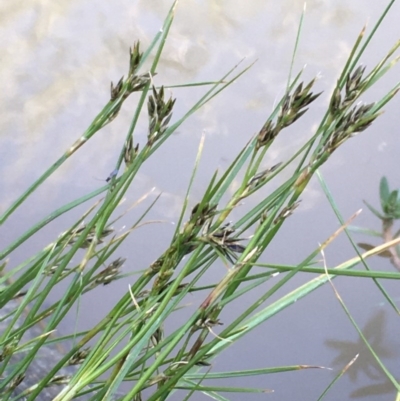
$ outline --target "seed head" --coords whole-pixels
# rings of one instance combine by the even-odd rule
[[[120,95],[121,94],[124,82],[124,77],[120,77],[122,78],[120,79],[115,87],[114,86],[113,82],[111,82],[111,90],[110,88],[111,96],[111,100],[113,101],[117,99]]]
[[[134,43],[133,48],[128,49],[130,53],[129,72],[129,77],[133,76],[135,74],[141,60],[143,53],[140,53],[139,46],[140,48],[140,42],[138,41]]]
[[[297,201],[290,205],[282,209],[282,210],[275,220],[274,219],[274,224],[276,224],[293,214],[294,210],[299,206],[300,202],[301,201]]]

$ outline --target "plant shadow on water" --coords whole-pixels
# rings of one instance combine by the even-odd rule
[[[348,369],[347,373],[351,381],[356,382],[359,374],[365,374],[370,380],[378,380],[385,377],[384,373],[376,364],[375,360],[370,353],[363,340],[360,337],[358,341],[347,341],[328,339],[324,342],[328,347],[339,353],[332,362],[333,366],[341,368],[347,364],[351,358],[358,354],[359,356],[353,365]],[[370,318],[362,330],[363,334],[380,358],[394,358],[398,353],[395,348],[386,343],[384,339],[386,318],[384,311],[378,311]]]

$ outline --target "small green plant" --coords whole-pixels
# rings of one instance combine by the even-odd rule
[[[370,211],[382,221],[382,229],[380,232],[368,229],[357,228],[353,227],[354,231],[363,233],[375,237],[381,237],[385,244],[394,242],[393,246],[383,250],[378,254],[379,256],[389,258],[392,264],[396,269],[400,270],[400,245],[395,242],[400,237],[400,229],[393,234],[393,227],[396,221],[400,219],[400,193],[398,189],[390,191],[388,181],[386,177],[381,177],[379,194],[380,194],[381,211],[378,210],[365,201],[365,203]],[[359,243],[358,246],[363,249],[368,251],[377,247],[367,243]]]
[[[116,235],[111,226],[125,215],[115,217],[117,208],[143,166],[184,121],[248,70],[250,66],[234,74],[236,67],[215,82],[189,83],[207,88],[203,96],[181,117],[174,116],[175,99],[166,97],[164,85],[155,85],[153,80],[174,17],[175,1],[161,29],[144,53],[137,42],[130,51],[128,75],[111,86],[110,99],[90,125],[43,175],[28,188],[0,217],[1,225],[68,159],[83,148],[97,132],[116,118],[126,99],[134,92],[140,92],[140,97],[111,174],[100,188],[52,212],[1,251],[2,270],[0,299],[1,321],[6,325],[0,334],[0,392],[2,399],[40,399],[49,385],[61,385],[52,397],[57,401],[86,396],[93,400],[106,400],[115,397],[121,400],[165,400],[178,390],[186,390],[185,400],[197,392],[222,400],[221,392],[264,392],[264,389],[225,387],[210,384],[211,379],[267,374],[311,368],[299,365],[220,373],[211,371],[213,359],[226,348],[284,309],[336,276],[343,275],[375,279],[386,278],[399,279],[399,273],[351,270],[377,252],[375,249],[332,268],[320,265],[316,258],[348,224],[343,222],[340,229],[295,266],[259,264],[259,260],[285,222],[298,206],[301,195],[312,177],[337,149],[349,139],[368,128],[381,113],[383,108],[398,92],[400,85],[396,85],[377,101],[366,105],[359,101],[361,96],[381,79],[397,62],[393,55],[400,46],[398,42],[372,69],[358,64],[375,32],[393,3],[389,4],[369,36],[362,30],[338,79],[329,104],[315,134],[290,158],[274,166],[262,167],[266,154],[277,137],[304,115],[320,94],[315,92],[316,79],[302,83],[300,73],[288,82],[287,90],[255,136],[250,138],[223,173],[214,172],[199,204],[189,206],[189,196],[201,157],[202,140],[175,232],[165,250],[150,266],[142,266],[132,274],[129,289],[96,326],[84,332],[53,338],[52,334],[68,313],[85,300],[84,294],[126,276],[120,272],[125,259],[116,253],[132,230],[138,229],[157,200],[122,234]],[[92,199],[95,203],[47,246],[22,263],[5,269],[7,257],[52,220]],[[276,189],[263,194],[261,201],[233,222],[227,221],[241,201],[265,189],[268,182],[282,176],[281,172],[295,163],[297,167],[287,180],[280,181]],[[68,340],[74,340],[64,353],[53,354],[50,366],[33,381],[29,368],[41,352],[55,343],[62,343]],[[234,319],[221,325],[221,311],[255,288],[262,288],[261,296]],[[183,324],[176,324],[168,332],[164,332],[165,322],[172,320],[190,294],[199,291],[205,294],[203,300]],[[309,282],[275,301],[269,299],[300,271],[321,274]],[[383,190],[384,217],[398,217],[397,192],[393,196],[385,186]],[[215,283],[206,274],[218,260],[229,266],[224,277]],[[147,137],[140,142],[136,133],[137,120],[143,112],[148,116]],[[61,284],[67,283],[57,302],[49,303],[47,295]],[[400,393],[400,385],[377,358],[389,381]],[[152,51],[156,53],[149,71],[141,71]],[[225,201],[233,182],[239,180],[240,184],[235,192]],[[70,364],[77,366],[70,377],[63,372]],[[39,327],[39,332],[27,339],[24,335]],[[252,274],[253,266],[263,268],[260,274]],[[280,272],[286,273],[267,283]]]

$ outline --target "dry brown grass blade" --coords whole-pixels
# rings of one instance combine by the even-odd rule
[[[344,231],[357,216],[361,213],[362,209],[360,209],[351,216],[344,224],[329,237],[326,241],[321,244],[319,248],[320,250],[321,251],[327,247],[340,233]]]

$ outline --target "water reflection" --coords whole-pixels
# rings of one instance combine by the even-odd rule
[[[380,383],[364,386],[350,393],[350,397],[353,398],[364,398],[374,396],[389,394],[393,394],[393,390],[394,388],[393,383],[391,383],[386,377],[386,380],[385,380]]]
[[[0,7],[0,50],[2,54],[0,78],[4,86],[0,94],[1,116],[0,120],[1,184],[0,206],[2,210],[35,178],[78,138],[109,97],[109,82],[118,80],[125,71],[129,47],[139,38],[144,49],[159,28],[171,2],[155,0],[118,0],[110,3],[99,0],[59,2],[31,0],[29,9],[24,2],[1,2]],[[210,177],[217,167],[226,167],[236,152],[262,125],[285,86],[297,28],[304,2],[296,0],[224,0],[180,1],[155,82],[168,84],[217,79],[244,57],[259,60],[249,73],[229,88],[228,92],[208,104],[181,129],[181,135],[172,137],[160,150],[157,160],[149,162],[136,181],[134,194],[130,194],[129,203],[154,187],[163,194],[157,204],[156,219],[174,221],[179,214],[201,133],[207,136],[204,157],[192,194],[193,201],[200,197]],[[376,20],[383,6],[372,0],[310,0],[294,70],[298,72],[307,62],[306,81],[321,72],[320,84],[327,98],[355,38],[368,18]],[[136,99],[128,99],[117,119],[94,138],[51,181],[30,208],[21,208],[2,241],[8,243],[42,216],[71,199],[97,188],[99,183],[93,177],[108,177],[115,165],[115,161],[129,125]],[[357,148],[349,144],[328,163],[326,174],[343,214],[350,215],[361,206],[361,199],[374,199],[379,175],[390,174],[398,163],[398,138],[393,126],[399,122],[386,120],[377,131],[370,130],[357,139]],[[345,319],[339,322],[344,337],[332,339],[329,326],[318,332],[318,348],[307,332],[301,341],[308,355],[300,357],[323,364],[319,358],[324,338],[334,366],[342,369],[358,351],[361,356],[348,372],[349,378],[358,385],[369,384],[352,392],[353,397],[382,393],[390,387],[362,341],[349,341],[354,331],[347,328]],[[324,236],[320,230],[334,232],[337,222],[329,217],[331,211],[321,207],[323,197],[313,183],[298,212],[298,227],[307,226],[307,233],[292,226],[268,256],[280,263],[297,262],[306,251],[313,249]],[[135,268],[142,269],[158,257],[170,239],[171,223],[153,232],[149,226],[135,240],[135,246],[121,247],[121,257],[134,258]],[[323,99],[294,130],[284,134],[270,151],[265,168],[283,160],[311,134],[320,116],[313,112],[326,106]],[[381,312],[372,316],[364,328],[365,334],[382,359],[394,358],[383,336],[393,338],[394,331],[385,333],[385,314]],[[382,35],[363,62],[368,62],[381,52],[382,43],[394,43],[392,29],[398,29],[398,23],[393,19],[384,23]],[[176,116],[182,115],[201,92],[174,89],[173,94],[178,98]],[[90,304],[82,303],[82,314],[89,324],[95,324],[102,315],[97,299]],[[305,309],[284,317],[295,326],[304,327]],[[113,285],[108,301],[113,303],[118,294],[126,290],[126,281]],[[145,136],[145,118],[139,122],[137,141]],[[278,358],[287,357],[289,339],[283,345]],[[42,238],[31,246],[31,253],[46,241]],[[350,286],[353,302],[367,302],[359,298]],[[381,301],[380,295],[371,295],[370,305]],[[383,143],[388,144],[377,157],[375,150]],[[260,354],[256,348],[252,357],[246,349],[246,357],[255,358]],[[57,227],[52,230],[57,235],[64,227]],[[262,328],[258,337],[265,343]],[[282,333],[276,332],[273,338],[282,338]],[[286,332],[286,319],[281,332]],[[400,15],[397,7],[392,15]],[[325,310],[318,310],[319,314],[325,316]]]
[[[171,2],[119,0],[112,5],[96,0],[92,0],[84,4],[74,1],[62,5],[42,0],[33,0],[28,10],[22,3],[4,2],[1,15],[3,20],[0,48],[3,54],[0,76],[8,88],[0,94],[0,104],[3,111],[0,140],[4,148],[9,139],[7,133],[13,132],[13,140],[11,145],[13,176],[1,174],[8,198],[0,200],[3,205],[10,202],[24,187],[23,183],[33,178],[25,173],[33,164],[41,171],[82,132],[107,99],[109,82],[120,78],[122,68],[126,63],[126,52],[135,39],[141,39],[144,48],[160,25]],[[238,135],[238,129],[225,122],[246,108],[266,116],[265,108],[270,110],[273,102],[282,90],[288,73],[280,67],[289,63],[298,20],[303,7],[303,2],[285,0],[277,7],[276,2],[259,0],[249,3],[242,0],[217,3],[210,1],[182,2],[177,9],[175,24],[168,39],[159,70],[159,79],[165,83],[181,83],[193,80],[216,78],[243,57],[260,58],[260,64],[253,69],[254,81],[245,77],[233,89],[229,109],[223,104],[216,104],[202,111],[194,120],[200,119],[203,129],[221,134]],[[325,75],[338,69],[349,49],[349,42],[335,37],[338,26],[346,33],[354,22],[354,11],[358,2],[347,3],[315,0],[309,2],[306,28],[295,68],[302,67],[306,62],[324,71]],[[129,123],[130,115],[122,110],[120,120],[106,129],[112,142],[119,131]],[[307,27],[323,32],[324,40],[307,40]],[[184,95],[179,90],[179,108],[192,102],[192,97]],[[96,163],[98,168],[105,168],[110,159],[106,157]],[[331,38],[329,58],[323,49],[327,38]],[[43,151],[53,158],[37,158]],[[361,21],[365,7],[357,15]],[[282,152],[282,145],[275,151]]]
[[[359,374],[365,375],[371,380],[381,380],[386,378],[385,374],[379,366],[362,339],[360,338],[356,341],[350,341],[331,339],[327,339],[324,343],[338,354],[333,360],[332,365],[338,368],[342,368],[349,363],[349,360],[359,353],[358,358],[352,366],[346,371],[352,382],[356,382],[359,378]],[[385,342],[386,324],[386,316],[384,311],[379,311],[372,315],[362,330],[365,337],[373,349],[380,359],[385,360],[395,357],[399,353],[394,351],[396,348],[394,344],[389,344],[387,340]],[[367,387],[364,386],[353,394],[362,394]],[[384,384],[374,385],[375,394],[378,389]],[[391,391],[393,391],[393,384],[391,384]]]

